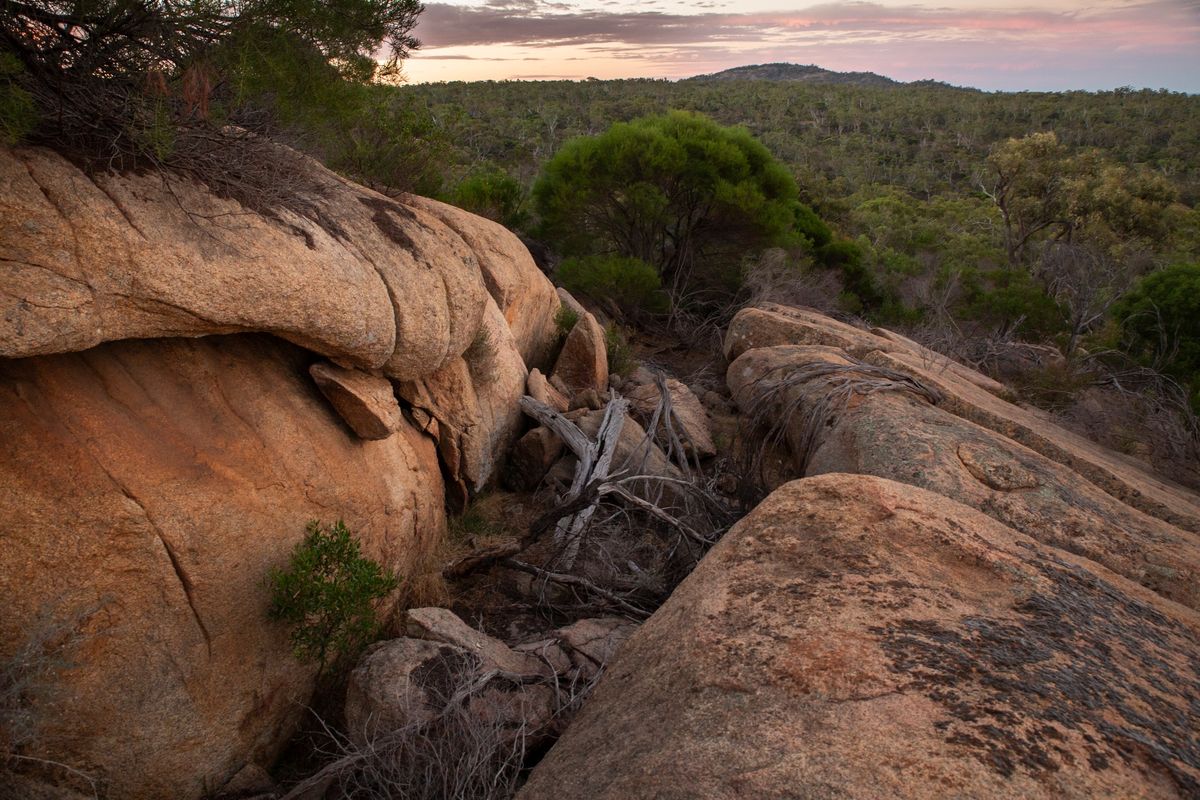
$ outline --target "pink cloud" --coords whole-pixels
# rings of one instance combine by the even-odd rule
[[[563,3],[545,4],[535,0],[495,0],[488,6],[468,7],[429,3],[416,32],[431,55],[447,47],[469,57],[471,48],[537,48],[547,61],[566,61],[560,50],[587,47],[600,58],[629,60],[632,76],[681,77],[696,73],[697,65],[725,66],[774,60],[810,62],[841,69],[871,70],[906,79],[931,78],[992,88],[1024,88],[989,79],[989,70],[1002,75],[1028,75],[1054,69],[1065,80],[1084,80],[1084,86],[1146,85],[1200,91],[1200,4],[1192,0],[1153,0],[1109,8],[1060,11],[1032,9],[957,9],[920,6],[889,7],[867,2],[827,3],[796,11],[686,14],[627,10],[570,12]],[[479,78],[498,77],[481,66]],[[634,51],[656,48],[653,58]],[[588,75],[585,63],[575,77]],[[559,72],[560,63],[543,72]]]

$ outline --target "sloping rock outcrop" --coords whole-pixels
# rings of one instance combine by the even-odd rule
[[[786,424],[785,436],[794,458],[794,475],[851,472],[890,478],[934,491],[978,509],[1001,522],[1040,541],[1089,558],[1180,603],[1200,609],[1200,537],[1128,506],[1065,466],[999,434],[930,403],[928,397],[913,390],[917,384],[888,384],[897,377],[830,347],[784,345],[747,351],[729,367],[728,380],[738,404]]]
[[[433,442],[406,425],[383,441],[360,441],[339,419],[306,374],[312,355],[268,335],[115,342],[77,353],[0,362],[0,519],[4,519],[0,552],[0,641],[10,648],[49,612],[59,618],[84,613],[75,667],[61,671],[41,733],[38,755],[72,765],[101,779],[113,797],[197,797],[220,786],[250,760],[269,761],[286,739],[312,689],[315,667],[292,657],[285,627],[267,622],[266,571],[283,566],[309,520],[344,520],[370,556],[403,575],[444,536],[443,491]]]
[[[752,349],[780,345],[821,345],[834,347],[865,362],[909,375],[942,394],[941,406],[952,413],[990,429],[1070,469],[1120,501],[1187,531],[1200,532],[1200,497],[1147,471],[1138,460],[1123,456],[1061,428],[1042,415],[1004,400],[1005,387],[982,375],[898,335],[876,329],[887,336],[865,331],[811,311],[772,305],[742,310],[731,322],[724,346],[731,363]]]
[[[88,174],[47,149],[0,147],[0,519],[0,658],[9,655],[40,621],[81,618],[75,666],[58,675],[34,755],[77,767],[99,779],[112,796],[194,798],[217,790],[250,762],[268,763],[291,734],[312,689],[314,668],[293,659],[285,630],[266,621],[265,572],[284,563],[310,520],[345,520],[369,555],[405,576],[444,536],[446,492],[460,501],[487,482],[516,434],[528,362],[549,363],[556,340],[557,293],[513,235],[491,223],[423,197],[386,198],[304,160],[313,189],[304,216],[282,209],[262,215],[186,180],[154,174]]]
[[[1200,616],[1097,565],[1034,541],[983,514],[933,492],[874,477],[832,474],[797,481],[781,487],[723,538],[664,605],[626,643],[572,726],[533,772],[520,800],[564,797],[631,798],[958,797],[1006,798],[1193,797],[1200,791],[1200,753],[1193,733],[1200,725]]]
[[[467,349],[479,324],[486,292],[476,257],[458,234],[432,215],[352,184],[313,164],[309,169],[324,192],[315,199],[323,224],[283,211],[273,220],[182,179],[167,184],[161,175],[87,174],[57,154],[38,148],[2,149],[0,156],[0,241],[3,245],[0,356],[12,358],[85,349],[105,341],[170,336],[192,336],[246,331],[269,332],[351,366],[383,369],[391,378],[408,379],[427,374]]]

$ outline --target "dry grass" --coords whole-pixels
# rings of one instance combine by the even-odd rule
[[[105,604],[101,603],[91,607],[78,609],[65,616],[52,609],[45,609],[31,626],[26,639],[5,658],[0,658],[0,793],[6,791],[6,786],[18,780],[18,772],[46,778],[59,785],[72,786],[88,795],[97,796],[99,786],[92,777],[69,765],[31,755],[38,741],[43,721],[40,709],[54,702],[59,673],[74,667],[74,654],[89,637],[85,630],[86,623]]]

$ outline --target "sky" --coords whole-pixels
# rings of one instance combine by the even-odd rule
[[[1200,93],[1200,0],[1043,0],[1035,3],[1000,0],[934,0],[930,4],[891,0],[807,3],[801,0],[580,0],[447,0],[427,3],[415,32],[423,46],[404,65],[409,82],[504,79],[681,78],[743,65],[776,62],[811,64],[838,71],[871,71],[903,81],[931,79],[989,90],[1107,89],[1128,86]]]

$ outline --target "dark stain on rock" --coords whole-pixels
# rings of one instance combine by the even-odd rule
[[[1045,586],[1015,605],[1012,617],[969,616],[954,623],[912,619],[874,628],[895,673],[903,674],[949,715],[935,725],[948,742],[971,748],[981,761],[1006,778],[1018,770],[1044,775],[1076,761],[1064,745],[1070,733],[1076,734],[1092,770],[1107,770],[1114,761],[1147,763],[1165,769],[1184,796],[1200,797],[1200,641],[1195,632],[1092,574],[1037,548],[1027,560],[1046,579]]]
[[[396,216],[408,221],[415,221],[415,216],[410,210],[399,204],[383,198],[366,196],[359,196],[359,201],[372,210],[372,220],[382,233],[399,246],[412,251],[417,249],[415,244],[402,225],[397,221]]]

